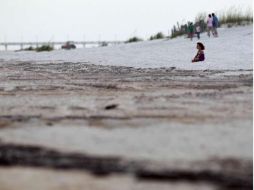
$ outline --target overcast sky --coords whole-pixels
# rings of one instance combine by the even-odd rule
[[[151,35],[161,31],[166,34],[177,21],[181,22],[194,19],[197,14],[201,12],[216,12],[227,9],[232,6],[239,6],[245,9],[252,6],[252,0],[0,0],[0,41],[38,41],[77,40],[125,40],[133,35],[137,35],[143,38],[147,38]]]

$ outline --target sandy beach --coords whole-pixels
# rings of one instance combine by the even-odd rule
[[[193,63],[189,62],[196,52],[196,40],[190,41],[183,36],[172,40],[167,39],[104,47],[69,50],[55,50],[50,52],[0,51],[0,190],[7,190],[61,190],[112,190],[116,189],[151,190],[157,189],[164,190],[252,190],[253,169],[253,144],[253,91],[252,38],[253,32],[252,25],[228,28],[219,28],[219,38],[209,38],[202,33],[201,38],[206,47],[205,54],[207,59],[203,62]]]
[[[0,162],[1,166],[11,165],[9,169],[5,167],[0,167],[1,188],[5,190],[14,189],[18,186],[22,189],[63,189],[56,180],[47,181],[48,178],[56,178],[66,183],[65,189],[119,189],[118,183],[126,185],[126,189],[153,189],[158,186],[162,189],[229,189],[233,187],[240,189],[250,189],[252,177],[252,116],[252,70],[179,70],[174,67],[162,68],[138,68],[119,66],[104,66],[91,64],[87,62],[66,63],[40,63],[16,61],[2,61],[0,65],[0,105],[1,109],[0,120]],[[26,185],[28,180],[36,180],[34,188]],[[11,183],[13,176],[19,180],[15,183]],[[85,183],[80,179],[87,179],[89,183]],[[76,161],[77,157],[82,161]],[[68,175],[74,176],[69,179]]]
[[[169,0],[73,0],[1,0],[0,6],[0,190],[253,190],[253,2],[249,0],[217,0],[209,1],[197,0],[191,1]]]

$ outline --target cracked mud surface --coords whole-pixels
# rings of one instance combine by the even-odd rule
[[[98,66],[87,63],[47,63],[41,64],[29,62],[10,62],[0,62],[0,180],[2,185],[1,189],[14,189],[18,183],[23,189],[62,189],[56,181],[51,181],[46,188],[45,183],[48,176],[55,178],[60,175],[66,182],[66,189],[119,189],[119,183],[126,184],[126,189],[210,189],[252,189],[252,133],[252,74],[252,70],[207,70],[187,71],[174,68],[138,69],[128,67]],[[45,179],[37,183],[42,185],[35,187],[27,187],[27,181],[34,180],[33,175]],[[28,175],[16,183],[12,184],[6,179],[21,176],[22,172]],[[81,181],[82,176],[90,181],[90,185]],[[72,172],[76,176],[76,180],[67,178]]]

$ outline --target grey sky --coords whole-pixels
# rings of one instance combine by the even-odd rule
[[[167,34],[173,25],[178,21],[194,20],[195,16],[200,12],[215,12],[227,9],[232,6],[239,6],[245,9],[252,6],[252,0],[162,0],[0,0],[0,41],[30,41],[71,40],[125,40],[133,35],[137,35],[141,37],[146,38],[155,33],[161,31]]]

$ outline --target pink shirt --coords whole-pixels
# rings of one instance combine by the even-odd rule
[[[208,27],[213,27],[213,18],[211,17],[212,18],[208,17],[207,24]]]

